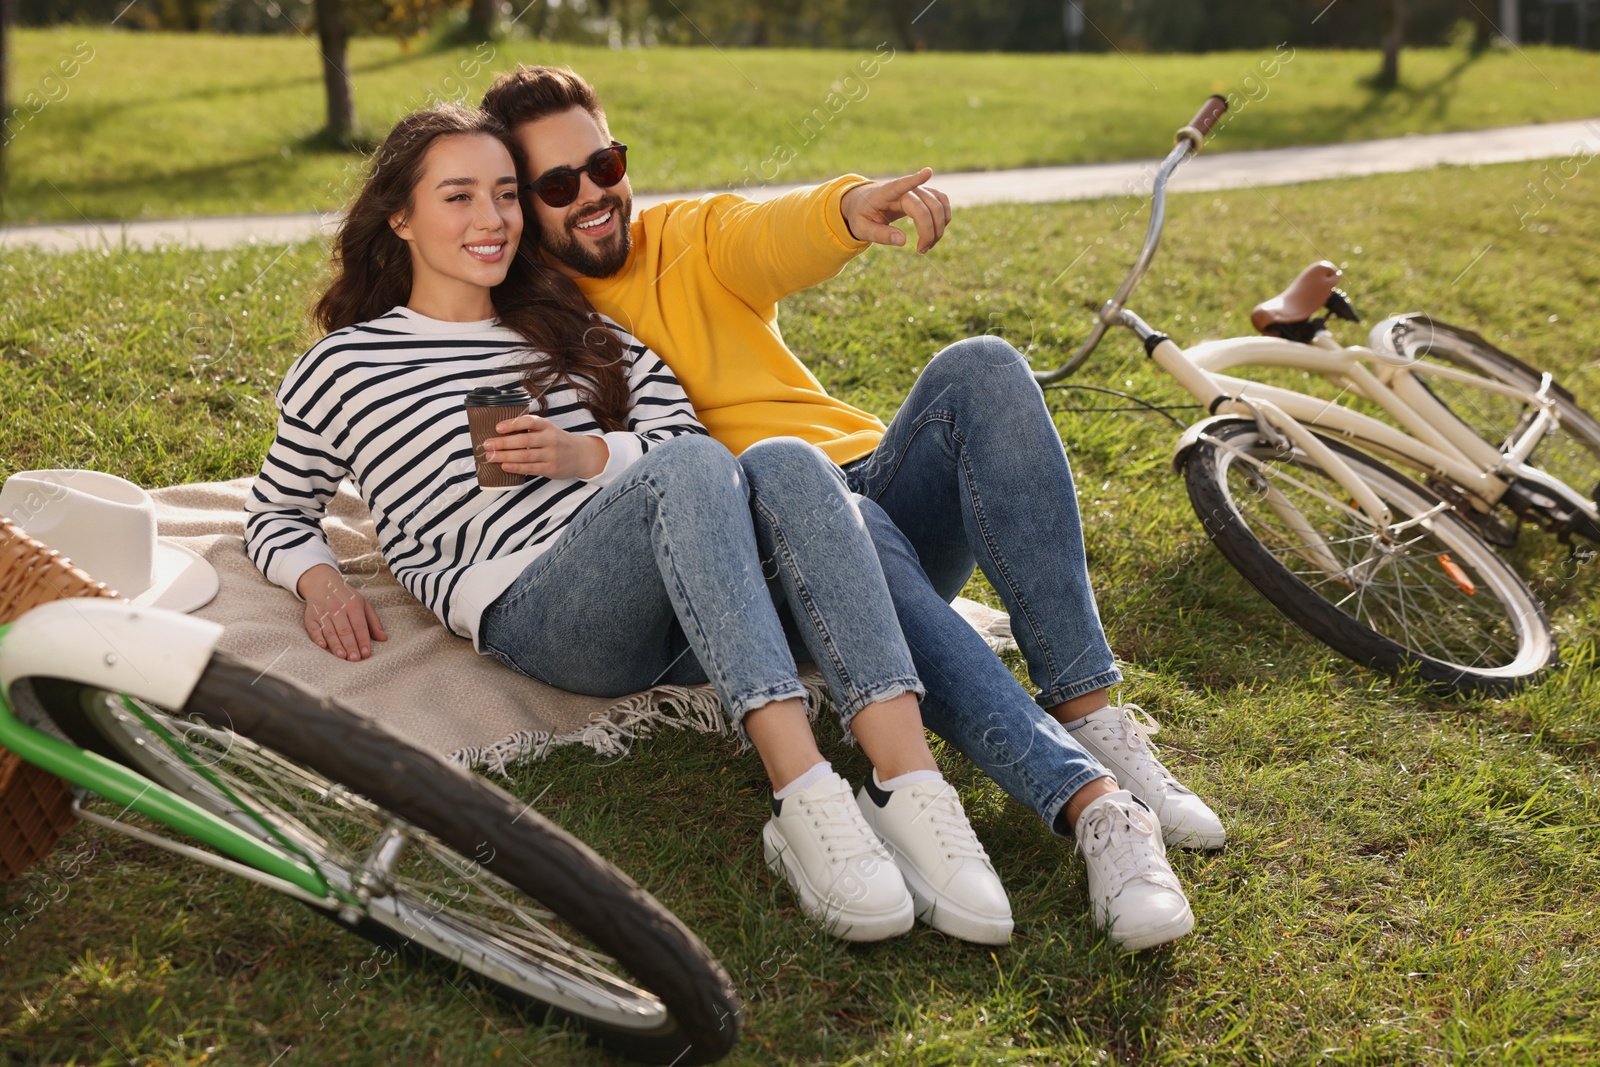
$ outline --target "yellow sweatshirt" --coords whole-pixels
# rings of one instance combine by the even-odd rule
[[[869,243],[852,237],[839,210],[842,194],[867,179],[851,175],[759,204],[733,193],[667,203],[642,212],[631,227],[632,250],[621,272],[607,279],[578,278],[578,285],[596,309],[642,340],[673,369],[708,431],[737,454],[758,441],[775,436],[796,436],[818,445],[834,462],[843,464],[872,452],[885,430],[879,419],[831,397],[784,343],[776,317],[780,298],[833,277]]]

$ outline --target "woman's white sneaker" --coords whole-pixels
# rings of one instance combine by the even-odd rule
[[[1159,829],[1148,808],[1127,790],[1119,790],[1096,799],[1083,810],[1074,829],[1078,848],[1086,861],[1091,909],[1096,925],[1109,928],[1108,935],[1126,951],[1137,951],[1170,941],[1189,933],[1194,925],[1194,916],[1178,881],[1167,860]]]
[[[913,902],[900,871],[862,816],[846,781],[835,773],[817,783],[772,804],[773,816],[763,828],[763,853],[768,866],[785,877],[796,891],[802,912],[822,923],[830,934],[852,941],[876,941],[908,932],[913,924]]]
[[[1156,756],[1149,739],[1161,730],[1158,723],[1135,704],[1103,708],[1071,723],[1070,736],[1101,762],[1122,785],[1145,803],[1157,816],[1166,846],[1208,849],[1222,848],[1225,840],[1224,826],[1209,806],[1175,778]]]
[[[1008,897],[985,851],[971,827],[953,787],[943,780],[910,783],[888,792],[878,787],[870,776],[857,797],[860,810],[897,865],[914,900],[917,918],[945,934],[976,943],[999,945],[1008,942],[1014,925]]]

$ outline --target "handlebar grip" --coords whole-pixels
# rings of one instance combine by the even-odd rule
[[[1220,116],[1229,109],[1226,99],[1218,94],[1213,94],[1205,102],[1188,124],[1203,137],[1208,136],[1213,125]]]

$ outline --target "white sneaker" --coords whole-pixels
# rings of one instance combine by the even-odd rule
[[[1014,926],[1007,895],[985,851],[971,827],[954,788],[944,781],[921,781],[889,791],[880,789],[870,776],[856,798],[863,815],[897,865],[915,902],[916,917],[939,931],[967,941],[996,945],[1007,944]]]
[[[1103,708],[1078,720],[1085,725],[1071,731],[1071,736],[1110,770],[1115,779],[1157,814],[1165,843],[1170,846],[1209,849],[1222,848],[1225,838],[1224,828],[1212,809],[1173,776],[1155,755],[1155,749],[1149,739],[1161,730],[1156,721],[1135,704]]]
[[[808,788],[772,802],[773,816],[763,828],[763,854],[769,867],[782,874],[796,891],[802,912],[821,922],[830,934],[852,941],[877,941],[907,932],[913,925],[913,900],[897,867],[864,819],[846,781],[835,773]]]
[[[1136,951],[1176,939],[1192,931],[1195,919],[1177,878],[1168,863],[1158,826],[1148,809],[1127,790],[1119,790],[1095,800],[1081,814],[1073,833],[1087,866],[1091,910],[1097,925],[1109,927],[1108,935],[1126,951]]]

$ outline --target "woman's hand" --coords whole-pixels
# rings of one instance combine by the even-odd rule
[[[371,657],[371,639],[387,641],[387,636],[372,605],[363,596],[347,583],[337,569],[324,563],[304,571],[297,583],[297,591],[306,603],[304,622],[307,633],[318,645],[342,659],[352,661]]]
[[[508,436],[484,439],[485,461],[500,464],[503,471],[555,479],[589,479],[601,474],[609,459],[609,448],[601,436],[568,433],[545,418],[528,413],[496,424],[496,431]]]

